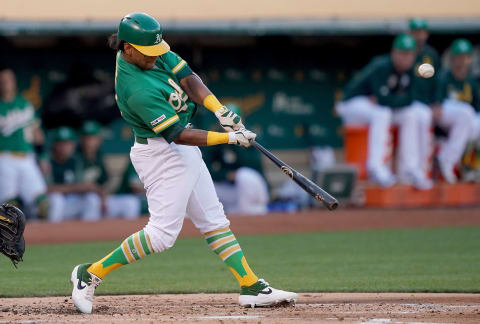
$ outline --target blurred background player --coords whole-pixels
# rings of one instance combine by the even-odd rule
[[[436,74],[430,78],[423,78],[418,75],[418,67],[422,64],[427,63],[432,65],[437,72],[440,68],[440,60],[437,51],[427,43],[429,37],[428,24],[425,19],[417,18],[409,20],[409,33],[415,40],[417,48],[416,52],[417,56],[414,67],[414,71],[418,78],[416,81],[416,90],[417,100],[429,105],[433,104],[435,95],[435,84]]]
[[[48,180],[49,184],[48,188],[50,204],[49,220],[53,222],[59,222],[63,220],[70,220],[76,218],[87,221],[95,221],[100,219],[102,214],[102,198],[103,192],[102,188],[95,183],[87,182],[82,182],[81,171],[81,167],[75,157],[75,150],[77,137],[74,130],[68,127],[60,127],[54,131],[53,146],[51,154],[51,173]]]
[[[372,181],[383,187],[389,187],[396,183],[396,178],[385,162],[387,156],[390,126],[394,124],[399,126],[399,142],[397,166],[399,180],[403,183],[411,184],[416,188],[422,190],[430,189],[433,185],[426,175],[427,162],[430,150],[431,111],[427,105],[415,100],[415,75],[412,68],[417,57],[415,40],[409,34],[400,34],[394,40],[391,53],[374,58],[358,75],[347,84],[344,94],[344,100],[338,104],[337,110],[346,125],[369,125],[368,144],[368,156],[367,167],[369,176]]]
[[[434,119],[437,124],[448,131],[448,137],[445,143],[442,145],[437,157],[439,168],[444,179],[450,183],[455,183],[457,178],[454,172],[454,167],[460,160],[468,142],[477,138],[480,132],[480,122],[474,111],[480,111],[480,95],[477,81],[471,76],[470,72],[472,61],[473,46],[467,39],[457,39],[450,45],[450,69],[445,69],[440,73],[436,90],[436,104],[434,107]]]
[[[5,67],[0,67],[0,183],[0,203],[8,202],[18,205],[21,201],[23,208],[29,218],[38,216],[42,218],[46,218],[47,209],[46,186],[42,173],[35,159],[34,144],[43,145],[44,136],[40,126],[40,121],[36,118],[34,106],[18,93],[16,78],[13,70]]]
[[[261,155],[259,151],[252,147],[248,148],[242,148],[230,145],[228,146],[214,146],[202,148],[205,158],[206,163],[210,170],[217,194],[227,213],[247,215],[261,215],[267,213],[268,209],[269,197],[268,186],[263,175],[263,169],[261,161]],[[238,115],[242,116],[240,108],[233,104],[228,104],[227,107]]]
[[[121,217],[128,219],[134,219],[138,217],[140,213],[141,205],[139,198],[135,195],[130,195],[126,194],[120,195],[109,195],[106,185],[108,180],[108,176],[104,162],[104,159],[101,147],[103,140],[101,133],[102,130],[100,124],[95,121],[86,121],[81,128],[80,146],[77,156],[82,183],[96,185],[102,201],[102,213],[111,218]]]

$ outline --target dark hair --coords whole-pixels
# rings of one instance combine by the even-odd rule
[[[108,39],[108,46],[116,51],[121,50],[123,50],[125,41],[121,40],[119,42],[117,33],[113,33],[115,34],[110,35]]]
[[[12,69],[8,66],[2,63],[0,63],[0,72],[4,71],[5,70],[9,70]]]

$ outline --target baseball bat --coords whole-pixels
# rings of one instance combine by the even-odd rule
[[[288,176],[295,182],[304,190],[309,194],[322,203],[330,210],[335,210],[338,206],[338,201],[332,196],[310,180],[294,169],[282,161],[269,151],[257,142],[253,140],[252,145],[271,160],[275,164]]]

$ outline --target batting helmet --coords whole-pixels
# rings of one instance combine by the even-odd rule
[[[130,13],[123,17],[120,22],[118,30],[118,40],[127,42],[143,54],[149,56],[158,56],[167,53],[170,49],[169,45],[162,39],[162,29],[160,24],[156,19],[145,13]]]

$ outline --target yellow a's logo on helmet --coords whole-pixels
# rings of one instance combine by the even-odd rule
[[[159,44],[161,41],[161,35],[160,34],[156,34],[156,40],[154,44]]]

